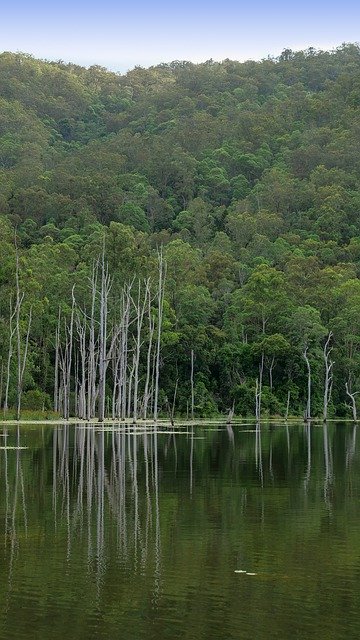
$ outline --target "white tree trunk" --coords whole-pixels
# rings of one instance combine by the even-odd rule
[[[157,422],[158,418],[158,399],[159,385],[160,363],[161,338],[162,324],[165,280],[166,276],[166,264],[163,257],[162,247],[158,253],[158,260],[159,268],[158,272],[159,276],[158,285],[158,292],[157,296],[158,300],[157,335],[156,353],[155,372],[154,401],[154,421]]]
[[[308,356],[308,346],[306,345],[302,354],[307,366],[307,400],[305,412],[305,420],[310,420],[311,418],[311,367],[310,362]]]
[[[355,396],[360,392],[352,392],[350,387],[350,383],[346,382],[345,385],[346,393],[350,399],[351,401],[351,406],[352,410],[353,420],[356,424],[357,420],[357,413],[356,400]]]
[[[334,364],[330,357],[332,349],[330,345],[333,333],[330,331],[324,346],[323,353],[324,362],[325,370],[324,391],[323,406],[323,419],[325,423],[327,421],[328,413],[328,408],[331,397],[332,386],[333,376],[332,369]]]

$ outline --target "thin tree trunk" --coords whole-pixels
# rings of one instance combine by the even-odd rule
[[[231,425],[234,417],[235,407],[235,401],[233,401],[233,405],[232,406],[229,410],[228,416],[227,419],[227,425]]]
[[[169,415],[171,426],[175,425],[174,424],[174,420],[175,410],[176,401],[178,386],[178,377],[176,380],[172,404],[170,408],[169,406],[170,412],[169,410]]]
[[[285,420],[287,421],[288,419],[290,403],[291,392],[292,391],[288,390],[287,399],[286,409],[285,416]]]
[[[158,291],[158,308],[157,331],[156,357],[155,370],[154,406],[154,421],[157,422],[158,416],[158,400],[159,384],[160,362],[161,338],[162,324],[164,293],[164,289],[166,274],[166,265],[164,261],[162,247],[158,253],[159,272]]]
[[[353,419],[354,422],[357,423],[357,413],[356,400],[355,396],[360,392],[351,392],[350,383],[346,382],[345,385],[346,393],[350,399],[352,404],[351,404]]]
[[[323,355],[324,359],[325,371],[324,392],[323,409],[323,419],[325,423],[328,415],[328,407],[331,397],[333,374],[332,375],[333,362],[330,357],[332,349],[330,343],[333,333],[330,331],[324,346]]]
[[[59,306],[58,321],[55,337],[55,365],[54,378],[54,394],[53,399],[54,411],[57,412],[59,411],[59,353],[60,335],[60,331],[61,311]]]
[[[88,364],[87,389],[87,418],[89,420],[95,416],[96,402],[96,374],[97,366],[95,350],[95,311],[96,301],[97,285],[98,271],[99,265],[97,260],[93,265],[91,284],[91,308],[89,328]]]
[[[145,284],[145,292],[143,301],[141,305],[141,284],[139,280],[137,304],[135,306],[136,308],[137,328],[135,340],[135,355],[134,378],[134,387],[133,410],[133,420],[136,424],[138,417],[138,400],[139,378],[139,369],[141,345],[141,339],[143,320],[148,297],[150,296],[149,285],[149,280],[147,280]]]
[[[3,386],[4,370],[4,366],[3,359],[1,359],[1,365],[0,384],[0,407],[2,406],[3,390]]]
[[[273,357],[270,364],[269,371],[269,377],[270,389],[272,392],[273,388],[273,371],[275,363],[275,357]]]
[[[111,287],[111,281],[109,276],[108,267],[105,263],[105,245],[102,252],[101,272],[100,306],[99,350],[99,373],[98,396],[98,418],[99,422],[104,421],[105,415],[105,395],[106,385],[107,355],[107,333],[108,311],[108,299]]]
[[[7,363],[6,380],[5,390],[4,407],[4,412],[8,411],[8,400],[10,381],[10,376],[11,362],[13,354],[13,341],[16,330],[16,326],[12,325],[16,314],[16,306],[14,310],[12,308],[12,300],[10,296],[9,324],[9,343]]]
[[[256,380],[255,399],[256,419],[259,423],[261,416],[261,404],[262,390],[262,386],[264,366],[264,353],[262,353],[261,360],[259,366],[259,376]]]
[[[149,295],[148,302],[148,313],[149,335],[149,340],[147,354],[147,360],[146,375],[144,391],[143,416],[146,421],[147,415],[148,406],[149,398],[149,387],[151,372],[151,356],[153,340],[154,330],[154,319],[152,315],[151,308],[151,301]]]
[[[32,307],[30,307],[29,313],[27,330],[25,340],[24,351],[21,357],[21,346],[20,333],[18,329],[19,325],[17,325],[17,331],[18,337],[17,341],[18,347],[18,385],[17,408],[17,420],[20,421],[21,407],[21,403],[23,388],[23,383],[27,360],[29,342],[31,325],[32,319]]]
[[[311,367],[310,362],[308,356],[308,346],[306,345],[302,354],[307,366],[307,400],[305,412],[305,420],[310,420],[311,418]]]
[[[194,421],[194,352],[192,348],[191,353],[191,373],[190,377],[191,387],[191,419],[193,423]]]
[[[78,388],[78,416],[83,419],[85,419],[87,414],[86,399],[86,378],[87,380],[86,371],[86,320],[84,314],[82,319],[79,312],[76,316],[76,328],[78,336],[79,350],[79,354],[78,369],[79,373]]]
[[[30,307],[24,349],[22,354],[20,318],[21,309],[25,294],[20,292],[19,269],[19,256],[15,238],[16,258],[16,312],[15,316],[16,324],[17,363],[17,420],[20,420],[21,408],[21,403],[23,388],[23,383],[27,360],[29,341],[32,318],[32,307]]]

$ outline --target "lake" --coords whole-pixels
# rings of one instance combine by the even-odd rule
[[[23,639],[169,640],[282,639],[358,639],[360,635],[360,460],[355,425],[332,423],[327,426],[295,424],[287,426],[260,425],[179,427],[171,431],[167,428],[75,426],[8,426],[0,431],[0,639]]]

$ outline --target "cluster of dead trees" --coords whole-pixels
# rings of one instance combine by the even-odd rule
[[[81,307],[76,298],[76,292],[73,287],[70,317],[62,318],[59,312],[55,352],[54,409],[67,419],[72,414],[82,419],[94,419],[97,415],[98,421],[103,421],[106,414],[117,420],[158,419],[159,407],[159,384],[161,341],[166,266],[162,251],[158,251],[158,281],[152,282],[150,278],[135,280],[124,285],[116,302],[112,301],[112,312],[110,316],[110,296],[113,284],[105,258],[105,253],[94,263],[90,283],[90,308]]]
[[[25,319],[23,313],[25,293],[21,290],[19,272],[19,257],[15,238],[16,261],[15,278],[16,289],[14,298],[10,295],[9,310],[9,337],[8,352],[5,370],[2,362],[0,381],[0,398],[4,398],[3,403],[3,409],[5,413],[9,407],[9,394],[12,363],[14,358],[16,359],[16,390],[17,394],[16,411],[17,420],[20,420],[22,398],[24,383],[24,379],[27,361],[31,326],[32,322],[32,307],[28,308]],[[24,332],[24,322],[25,324],[25,335]],[[4,387],[4,397],[3,395],[3,385]]]
[[[322,413],[323,421],[326,422],[328,418],[328,412],[332,394],[333,384],[333,370],[334,362],[331,356],[333,348],[332,344],[333,336],[332,330],[327,334],[323,349],[324,376],[323,399],[323,409]],[[306,422],[311,420],[312,416],[312,388],[313,384],[311,363],[308,354],[308,344],[305,344],[303,349],[302,356],[306,364],[307,378],[307,387],[306,404],[304,414],[304,419]],[[264,370],[264,354],[262,354],[259,366],[259,374],[255,382],[255,415],[258,423],[261,417],[261,405]],[[352,412],[353,421],[357,423],[357,415],[356,396],[358,392],[351,391],[351,380],[345,383],[346,394],[350,399],[351,403],[350,407]],[[285,416],[285,420],[288,418],[291,392],[288,391]]]

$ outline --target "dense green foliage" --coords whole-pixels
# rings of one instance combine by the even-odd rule
[[[195,403],[198,416],[227,410],[235,401],[235,410],[242,414],[254,413],[254,391],[260,359],[264,355],[263,411],[284,413],[289,389],[291,393],[290,413],[302,414],[306,395],[306,367],[302,353],[306,344],[313,374],[313,413],[321,411],[324,373],[322,354],[325,336],[332,330],[334,370],[333,411],[342,416],[346,413],[345,381],[353,391],[360,390],[360,191],[359,131],[360,127],[360,48],[346,44],[334,52],[283,52],[279,59],[240,63],[228,60],[195,65],[187,62],[175,62],[148,69],[136,68],[121,77],[100,67],[83,68],[75,65],[39,61],[23,54],[4,53],[0,57],[0,222],[1,246],[0,281],[0,349],[4,370],[8,351],[9,296],[14,288],[15,257],[14,232],[16,228],[20,254],[21,286],[25,293],[22,322],[26,331],[26,309],[33,304],[33,318],[23,406],[36,410],[51,398],[54,375],[54,340],[59,304],[65,314],[69,310],[73,283],[81,299],[88,299],[87,279],[105,233],[107,258],[114,278],[113,305],[115,309],[116,285],[154,272],[157,246],[163,245],[168,267],[161,367],[162,403],[173,397],[175,380],[179,380],[176,411],[184,414],[190,397],[190,352],[195,352]],[[12,383],[9,397],[14,404],[16,392]],[[15,360],[11,372],[15,381]]]

